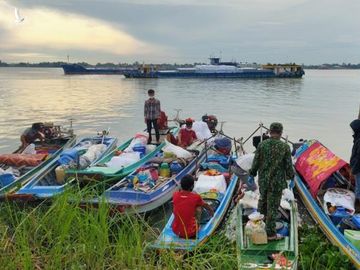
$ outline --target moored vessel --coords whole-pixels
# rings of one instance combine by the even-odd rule
[[[158,70],[156,66],[148,65],[136,69],[124,71],[123,74],[126,78],[242,78],[246,79],[265,78],[301,78],[305,73],[302,66],[294,64],[271,64],[263,65],[260,67],[241,67],[237,62],[221,62],[219,58],[210,58],[210,64],[196,65],[194,67],[180,68],[169,70]]]
[[[118,68],[104,67],[100,68],[96,67],[95,68],[85,67],[79,64],[63,64],[62,67],[65,75],[122,75],[127,71],[131,71],[132,69],[126,68],[116,67]]]

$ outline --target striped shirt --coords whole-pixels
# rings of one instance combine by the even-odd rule
[[[160,116],[161,109],[160,108],[160,101],[154,98],[153,99],[149,98],[149,99],[145,101],[144,108],[144,117],[149,120],[154,120],[159,118]]]

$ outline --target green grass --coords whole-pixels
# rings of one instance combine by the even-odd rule
[[[319,228],[317,227],[310,228],[305,226],[299,230],[300,239],[299,248],[300,253],[299,260],[299,264],[302,270],[345,270],[354,269],[348,257],[341,253],[337,247],[331,245],[329,241],[325,237]]]
[[[101,203],[98,209],[82,209],[78,207],[78,199],[71,194],[64,194],[58,198],[51,204],[28,205],[24,206],[11,203],[0,203],[0,264],[2,269],[223,269],[237,269],[236,248],[220,233],[213,237],[204,245],[191,254],[177,253],[173,251],[165,251],[157,252],[147,248],[148,243],[155,239],[161,228],[155,228],[148,223],[150,219],[137,216],[131,216],[111,212],[106,204]],[[302,269],[350,269],[351,265],[345,256],[339,253],[336,248],[332,247],[318,230],[305,228],[300,231],[301,240],[299,261]],[[73,202],[69,203],[69,196]]]
[[[17,205],[10,203],[0,203],[0,265],[6,269],[157,269],[189,269],[189,267],[199,269],[207,269],[219,266],[224,269],[234,269],[236,265],[235,247],[223,243],[227,241],[223,236],[217,236],[190,256],[186,254],[180,254],[173,252],[156,252],[145,248],[147,244],[156,237],[158,231],[153,229],[143,217],[111,213],[106,204],[100,204],[99,209],[82,209],[77,206],[76,200],[71,203],[68,202],[69,193],[58,198],[50,205],[44,203],[34,207]],[[70,196],[74,201],[74,195]]]

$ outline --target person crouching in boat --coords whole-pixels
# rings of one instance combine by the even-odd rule
[[[192,127],[194,120],[190,118],[187,118],[185,121],[185,128],[181,128],[179,132],[177,145],[181,147],[185,148],[191,145],[197,138],[195,131],[192,128]]]
[[[350,160],[350,165],[352,173],[355,177],[355,188],[356,202],[356,206],[360,206],[360,119],[356,119],[350,123],[350,127],[351,127],[354,133],[353,136],[353,143],[352,152]]]
[[[181,190],[174,193],[173,198],[173,206],[174,220],[172,225],[172,229],[175,234],[182,238],[195,238],[199,227],[198,223],[201,213],[203,207],[208,210],[211,216],[213,216],[214,212],[210,205],[203,201],[203,200],[199,194],[192,192],[194,185],[194,178],[190,175],[185,175],[181,180]]]
[[[251,169],[250,168],[248,182],[254,182],[254,178],[259,171],[259,176],[258,181],[260,195],[258,203],[258,212],[262,213],[266,218],[266,230],[269,241],[281,239],[281,236],[276,234],[276,218],[282,195],[282,190],[286,188],[287,184],[286,180],[294,178],[294,170],[292,164],[290,146],[280,140],[282,134],[283,128],[282,124],[275,122],[270,125],[270,138],[261,142],[257,147]]]
[[[42,142],[45,140],[45,136],[42,131],[43,129],[43,124],[41,123],[35,123],[31,125],[33,126],[31,127],[26,129],[22,134],[20,138],[21,142],[21,148],[20,146],[21,151],[25,149],[28,145],[32,143],[36,140],[38,139],[39,140]]]

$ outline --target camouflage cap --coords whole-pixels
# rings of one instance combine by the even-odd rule
[[[283,130],[283,125],[281,123],[277,122],[273,122],[270,126],[270,131],[279,132],[281,133]]]

